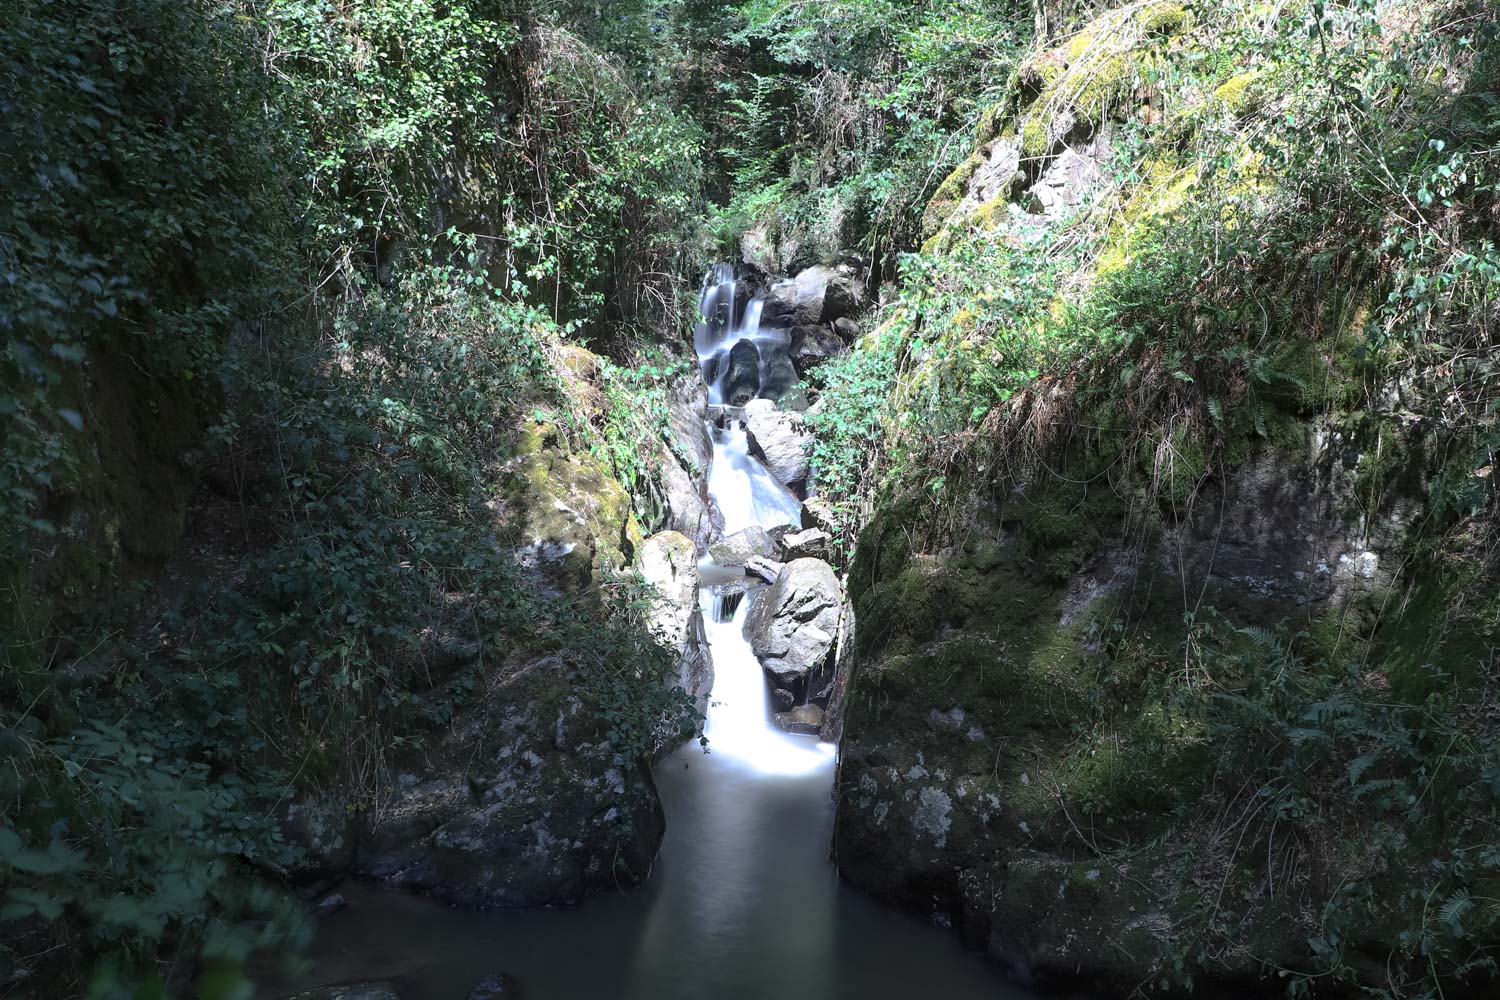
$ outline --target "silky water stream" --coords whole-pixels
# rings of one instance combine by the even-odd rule
[[[924,997],[1017,1000],[1026,994],[1006,984],[978,955],[963,950],[952,932],[879,906],[841,883],[829,858],[835,749],[815,737],[787,734],[774,727],[763,671],[743,633],[751,598],[721,595],[732,572],[705,562],[701,600],[715,676],[706,724],[709,752],[690,742],[660,763],[655,774],[667,818],[667,831],[651,879],[642,887],[594,898],[575,910],[479,913],[452,910],[422,899],[366,888],[341,888],[351,906],[322,925],[314,947],[316,982],[392,977],[400,980],[402,1000],[462,1000],[477,981],[502,969],[520,981],[529,1000],[725,1000]],[[749,452],[744,429],[731,419],[707,428],[714,448],[707,486],[730,534],[752,524],[770,527],[801,522],[801,504]],[[740,340],[785,347],[774,332],[759,331],[759,301],[736,303],[734,275],[719,268],[705,288],[697,348],[712,404],[726,400],[728,354]]]

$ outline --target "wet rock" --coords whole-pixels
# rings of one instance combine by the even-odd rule
[[[857,322],[847,317],[840,317],[832,323],[833,332],[847,345],[858,339],[861,330]]]
[[[716,523],[712,509],[703,496],[699,484],[703,477],[694,478],[673,456],[669,456],[662,464],[662,483],[667,511],[667,526],[691,539],[697,551],[706,551],[708,542],[720,525]]]
[[[790,711],[795,704],[795,695],[790,691],[780,688],[773,688],[771,694],[773,710],[778,713],[784,713]]]
[[[822,560],[803,558],[788,563],[778,575],[775,584],[752,597],[752,606],[746,618],[745,633],[765,669],[775,678],[777,685],[794,691],[805,690],[810,678],[819,676],[826,664],[837,631],[842,593],[838,579],[831,566]]]
[[[768,291],[763,312],[763,324],[791,327],[803,326],[809,327],[854,315],[864,308],[867,299],[860,269],[853,262],[845,262],[832,266],[814,266],[801,271],[792,279],[779,282]]]
[[[691,538],[700,552],[706,550],[706,544],[714,529],[712,514],[701,489],[711,458],[711,448],[705,428],[706,392],[699,379],[689,376],[678,380],[669,388],[667,438],[661,463],[663,488],[668,517],[666,526]]]
[[[755,400],[744,408],[744,419],[752,450],[779,481],[800,496],[804,493],[810,469],[809,459],[814,439],[805,429],[805,424],[801,415],[779,410],[767,400]]]
[[[774,583],[784,564],[759,556],[752,556],[745,563],[745,571],[747,576],[756,578],[768,584]]]
[[[734,345],[729,354],[726,371],[720,377],[723,398],[729,405],[742,406],[759,396],[761,388],[761,363],[759,351],[754,343],[748,340],[740,340]]]
[[[374,981],[370,982],[350,983],[316,988],[292,995],[286,1000],[401,1000],[395,984],[387,981]]]
[[[757,556],[768,558],[775,554],[776,548],[765,528],[752,526],[716,541],[710,545],[710,552],[715,562],[722,566],[746,566],[750,559]]]
[[[798,373],[804,377],[814,368],[825,361],[839,356],[847,352],[848,348],[844,341],[828,326],[798,326],[792,330],[789,355]]]
[[[767,400],[778,401],[797,391],[800,376],[797,368],[784,348],[772,346],[762,352],[762,363],[760,397]]]
[[[817,528],[809,528],[804,530],[786,533],[779,541],[782,558],[788,561],[800,558],[814,558],[827,559],[832,538],[827,532]]]
[[[489,668],[475,705],[456,718],[438,744],[406,762],[373,814],[378,817],[362,849],[357,870],[392,887],[427,894],[451,905],[479,908],[505,908],[574,904],[589,894],[639,882],[648,872],[665,826],[646,762],[622,761],[605,738],[599,716],[574,693],[572,668],[561,656],[517,658]]]
[[[518,1000],[523,995],[518,980],[504,972],[482,979],[467,995],[467,1000]]]
[[[317,913],[319,917],[327,917],[348,907],[347,899],[340,894],[334,893],[323,898],[317,905]]]
[[[820,707],[814,704],[807,704],[794,707],[789,711],[776,714],[773,719],[779,727],[788,732],[806,735],[817,735],[821,731],[824,713]]]

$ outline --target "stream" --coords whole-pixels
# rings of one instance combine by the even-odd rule
[[[516,978],[529,999],[728,1000],[735,998],[981,998],[1016,1000],[1025,996],[947,929],[886,909],[842,884],[831,861],[835,748],[814,736],[792,735],[773,726],[768,686],[742,627],[752,601],[722,596],[729,571],[705,561],[701,605],[716,678],[705,726],[709,750],[690,742],[663,760],[655,772],[668,824],[652,876],[643,886],[594,898],[575,910],[460,912],[423,899],[358,885],[340,887],[350,906],[322,924],[311,954],[318,983],[389,978],[400,983],[402,1000],[462,1000],[479,980],[503,970]],[[732,417],[708,429],[714,449],[707,490],[725,519],[724,532],[801,523],[801,503],[749,452],[745,432]],[[748,339],[768,355],[783,341],[758,329],[759,300],[736,304],[733,273],[720,267],[705,287],[697,346],[712,407],[725,402],[730,386],[728,355],[735,344]]]

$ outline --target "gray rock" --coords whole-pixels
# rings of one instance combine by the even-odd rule
[[[778,713],[790,712],[795,703],[795,697],[792,692],[781,688],[773,688],[771,694],[773,710]]]
[[[934,730],[957,733],[964,727],[967,716],[963,709],[955,706],[943,713],[934,708],[929,712],[927,722]]]
[[[408,763],[373,810],[376,819],[362,849],[357,870],[390,886],[429,895],[451,905],[478,908],[508,908],[573,904],[593,893],[639,882],[647,873],[665,827],[660,805],[645,762],[622,761],[607,741],[599,717],[574,694],[570,665],[560,656],[498,662],[488,670],[474,706],[455,719],[439,743]]]
[[[783,559],[788,561],[800,558],[817,558],[824,559],[828,558],[831,536],[825,531],[818,528],[809,528],[801,531],[788,533],[779,540]]]
[[[306,884],[347,874],[354,864],[359,833],[359,814],[336,793],[322,794],[307,790],[292,798],[279,807],[278,816],[283,837],[291,844],[302,850],[302,857],[286,875],[295,884]]]
[[[481,980],[468,994],[467,1000],[517,1000],[523,995],[519,983],[511,976],[505,973],[500,973]]]
[[[824,669],[837,632],[842,590],[833,568],[821,560],[805,558],[795,560],[784,567],[772,586],[754,595],[745,626],[745,633],[766,671],[774,677],[777,686],[796,691],[805,690],[810,677],[818,676]]]
[[[806,735],[817,735],[821,731],[824,713],[820,707],[814,704],[805,704],[793,708],[789,711],[775,714],[774,721],[779,727],[788,732]]]
[[[695,544],[680,532],[668,531],[654,535],[642,544],[637,554],[637,568],[642,577],[656,589],[657,594],[650,603],[649,623],[653,633],[660,642],[680,652],[685,650],[689,635],[689,623],[698,606],[699,575]]]
[[[800,378],[798,369],[785,349],[774,345],[768,345],[762,351],[762,357],[760,397],[769,400],[780,400],[796,390]]]
[[[834,333],[846,344],[851,343],[857,339],[861,331],[858,323],[847,317],[840,317],[832,323]]]
[[[373,981],[360,983],[350,983],[316,988],[292,995],[288,1000],[401,1000],[393,983],[386,981]]]
[[[748,340],[740,340],[730,350],[727,364],[729,369],[720,375],[723,399],[731,405],[742,406],[758,396],[761,389],[761,363],[759,351],[754,343]]]
[[[329,916],[346,908],[348,904],[344,896],[334,893],[323,898],[317,905],[317,914],[321,917]]]
[[[775,554],[775,546],[766,530],[758,526],[752,526],[718,540],[710,545],[710,552],[715,562],[722,566],[745,566],[751,558],[757,556],[768,558]]]
[[[767,400],[755,400],[744,408],[744,419],[752,450],[759,456],[769,471],[781,482],[800,496],[804,493],[810,469],[809,459],[814,439],[805,429],[805,423],[800,415],[777,409]]]
[[[746,562],[744,568],[747,576],[757,578],[768,584],[773,584],[784,564],[759,556],[752,556]]]
[[[773,325],[798,326],[813,326],[856,314],[865,306],[867,298],[859,270],[854,264],[846,262],[835,266],[814,266],[801,271],[795,278],[777,283],[767,293],[762,322]]]
[[[696,478],[680,465],[675,455],[669,455],[662,463],[662,483],[667,511],[667,527],[686,536],[693,541],[696,550],[706,551],[708,540],[721,525],[716,523],[713,511],[702,495],[699,484],[703,477]]]
[[[1036,182],[1027,192],[1033,208],[1050,217],[1060,216],[1072,207],[1080,204],[1101,187],[1106,179],[1104,162],[1108,154],[1108,147],[1101,133],[1081,147],[1065,149],[1051,161]]]
[[[798,326],[792,330],[789,355],[798,372],[804,376],[817,365],[847,352],[848,348],[843,339],[826,326]],[[848,323],[853,322],[842,318],[839,322]]]

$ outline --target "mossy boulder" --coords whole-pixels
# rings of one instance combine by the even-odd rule
[[[1295,969],[1312,968],[1305,942],[1315,928],[1268,890],[1263,864],[1216,841],[1221,748],[1205,717],[1175,695],[1208,609],[1243,629],[1306,631],[1321,617],[1359,615],[1389,596],[1407,514],[1390,507],[1388,529],[1371,538],[1347,505],[1350,480],[1339,471],[1350,457],[1326,435],[1307,435],[1326,446],[1308,452],[1252,447],[1236,470],[1214,475],[1190,439],[1170,432],[1145,450],[1171,449],[1180,468],[1159,476],[1140,466],[1109,485],[1090,484],[1085,468],[1119,468],[1082,453],[1059,456],[1048,475],[978,504],[953,534],[935,537],[918,504],[895,505],[878,515],[863,537],[850,575],[857,640],[847,679],[835,852],[844,877],[888,902],[959,925],[967,940],[1022,975],[1043,980],[1085,978],[1116,984],[1176,979],[1182,924],[1202,919],[1199,856],[1242,865],[1240,945],[1213,964],[1212,975],[1254,976],[1257,957]],[[1369,875],[1371,860],[1364,854],[1345,860],[1344,874]],[[1256,640],[1233,632],[1250,656]]]
[[[591,894],[644,880],[665,829],[662,811],[646,762],[622,760],[609,743],[604,715],[577,683],[567,651],[553,655],[519,655],[487,672],[476,705],[457,718],[437,746],[396,766],[390,787],[372,814],[370,831],[360,847],[357,871],[393,887],[419,892],[453,905],[480,908],[509,908],[575,904]]]
[[[586,452],[571,450],[555,424],[533,422],[524,427],[508,470],[506,492],[497,507],[497,534],[511,545],[521,565],[537,571],[549,589],[569,593],[581,592],[628,565],[644,539],[627,491],[608,471],[601,460]]]

